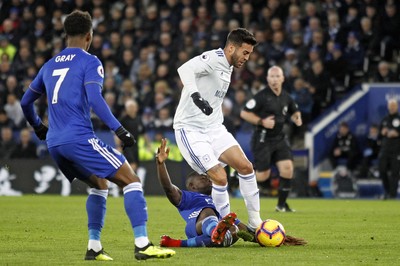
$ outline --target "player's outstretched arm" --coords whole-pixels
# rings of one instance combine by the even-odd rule
[[[21,100],[21,107],[23,111],[25,117],[29,123],[34,129],[35,133],[40,140],[45,140],[47,135],[48,127],[45,125],[43,123],[35,111],[34,107],[34,103],[42,94],[37,93],[30,89],[28,89],[25,93]]]
[[[169,154],[170,148],[166,146],[167,140],[163,138],[157,152],[156,157],[157,173],[159,181],[170,202],[175,206],[179,205],[181,200],[182,194],[181,190],[171,182],[168,171],[166,167],[165,162],[167,159]]]
[[[133,145],[136,141],[132,134],[125,129],[115,117],[112,113],[101,94],[101,88],[98,84],[94,83],[90,83],[85,85],[89,103],[93,110],[96,114],[109,128],[115,132],[118,137],[123,143],[123,147],[129,147]]]

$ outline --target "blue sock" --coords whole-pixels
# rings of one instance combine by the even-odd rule
[[[86,203],[86,207],[88,218],[89,240],[100,240],[101,230],[103,226],[106,212],[106,201],[108,190],[102,190],[92,189],[87,199]]]
[[[216,216],[210,216],[206,218],[202,221],[202,231],[204,235],[211,236],[212,232],[217,225],[218,224],[218,220]]]
[[[134,230],[135,238],[140,237],[147,237],[147,233],[146,224],[148,218],[147,211],[146,202],[142,190],[140,183],[135,182],[128,185],[123,189],[124,193],[124,202],[125,210],[130,220],[133,230]]]
[[[204,234],[186,240],[182,240],[181,245],[181,247],[200,247],[209,246],[211,243],[211,237]]]

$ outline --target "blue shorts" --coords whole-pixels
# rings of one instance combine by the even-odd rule
[[[104,143],[98,138],[93,138],[77,143],[73,143],[61,145],[49,148],[49,152],[57,164],[59,168],[71,183],[75,177],[82,180],[86,179],[92,175],[95,175],[100,178],[112,178],[118,170],[126,160],[126,159],[119,151]]]
[[[197,229],[196,231],[196,226],[198,215],[195,217],[191,217],[191,218],[186,220],[186,224],[185,231],[187,238],[192,238],[198,236]]]

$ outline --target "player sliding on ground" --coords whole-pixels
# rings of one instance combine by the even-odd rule
[[[235,243],[240,237],[247,241],[256,242],[253,233],[249,232],[246,225],[240,222],[235,213],[229,213],[221,219],[219,214],[211,197],[212,183],[210,179],[205,175],[201,175],[193,172],[187,177],[186,184],[187,190],[181,190],[171,182],[165,163],[168,157],[169,149],[166,145],[166,139],[162,139],[161,144],[157,152],[156,159],[158,178],[169,200],[177,209],[186,223],[185,233],[188,238],[184,240],[174,239],[165,235],[161,237],[160,245],[167,247],[212,247],[219,246],[226,247]],[[283,245],[304,245],[305,241],[299,238],[288,236]]]
[[[188,239],[184,240],[179,240],[173,239],[168,236],[163,236],[159,245],[169,247],[192,247],[215,246],[229,246],[238,240],[235,235],[237,227],[234,225],[236,218],[236,213],[229,213],[220,220],[220,216],[216,209],[211,196],[212,182],[207,176],[198,174],[194,172],[188,176],[186,183],[188,191],[180,189],[171,182],[165,163],[168,157],[170,147],[166,147],[166,139],[162,139],[161,144],[157,152],[156,159],[158,178],[163,188],[168,199],[177,209],[186,223],[185,233]],[[228,229],[232,228],[232,232]]]

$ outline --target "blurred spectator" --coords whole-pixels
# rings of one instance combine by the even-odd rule
[[[349,31],[353,31],[358,32],[360,29],[360,21],[358,11],[358,6],[355,4],[351,4],[347,9],[347,11],[344,17],[343,16],[342,24],[345,29],[349,32]]]
[[[389,3],[385,5],[384,12],[381,18],[380,25],[383,25],[379,29],[378,33],[379,35],[379,40],[381,40],[381,57],[387,61],[393,61],[393,53],[396,49],[398,51],[400,47],[400,13],[397,6],[393,3]]]
[[[15,94],[12,93],[7,95],[7,101],[5,105],[4,104],[4,109],[6,112],[8,117],[12,120],[15,127],[17,129],[24,127],[26,122],[24,116],[19,100]]]
[[[372,82],[385,82],[385,83],[389,82],[393,82],[398,81],[395,74],[391,69],[389,63],[385,61],[381,61],[378,65],[377,71],[376,72],[373,78]]]
[[[13,138],[13,133],[12,128],[8,127],[3,127],[1,130],[0,152],[0,158],[3,159],[10,159],[11,155],[14,151],[17,145]]]
[[[118,67],[119,65],[119,72],[121,75],[123,79],[129,78],[130,76],[131,68],[135,58],[133,50],[131,48],[127,48],[123,50],[122,54],[122,58],[119,62]]]
[[[367,178],[371,168],[371,166],[377,165],[377,160],[380,148],[379,132],[379,128],[378,125],[373,124],[369,127],[369,131],[364,150],[363,149],[362,159],[359,176],[361,178]]]
[[[305,44],[308,45],[309,45],[312,39],[312,36],[315,31],[319,31],[322,30],[320,19],[316,17],[312,17],[310,18],[309,18],[307,26],[305,28],[303,38]],[[311,2],[307,2],[307,4],[309,3]]]
[[[292,34],[297,32],[301,30],[302,29],[301,25],[301,21],[300,21],[302,16],[301,14],[301,10],[299,6],[295,4],[291,4],[288,9],[288,16],[286,20],[285,28],[286,32]],[[292,26],[295,25],[294,27]]]
[[[267,50],[266,59],[269,65],[274,65],[279,64],[282,62],[280,61],[284,59],[285,53],[285,49],[287,45],[286,45],[284,33],[281,31],[277,31],[273,33],[271,43],[269,43]]]
[[[306,82],[310,83],[310,91],[313,96],[313,102],[314,102],[312,114],[312,119],[316,118],[320,114],[329,106],[333,103],[332,92],[332,85],[330,81],[329,76],[325,70],[323,65],[321,61],[318,60],[312,64],[311,70],[305,78]]]
[[[10,157],[12,158],[19,159],[23,158],[26,159],[33,159],[38,158],[37,153],[37,149],[36,145],[31,139],[31,133],[29,129],[27,128],[23,128],[20,132],[19,138],[19,142],[16,146]]]
[[[327,72],[330,77],[333,87],[333,91],[335,95],[335,99],[341,99],[346,95],[347,89],[345,82],[346,76],[348,73],[347,66],[347,62],[343,55],[340,43],[332,43],[332,47],[328,49],[328,53],[326,57],[325,65]]]
[[[0,34],[0,63],[2,63],[3,59],[3,54],[7,55],[8,58],[10,62],[12,61],[14,57],[17,52],[17,48],[12,44],[11,44],[6,36],[2,34]]]
[[[301,78],[294,79],[293,90],[290,95],[296,103],[297,104],[302,116],[303,126],[298,128],[303,130],[302,133],[304,133],[305,128],[311,120],[311,115],[313,104],[314,103],[312,95],[309,90],[308,86],[305,81]]]
[[[16,56],[12,64],[12,68],[16,75],[19,80],[20,80],[27,76],[27,68],[32,65],[34,64],[32,53],[28,47],[20,47]]]
[[[344,28],[340,23],[338,14],[336,13],[329,13],[328,18],[328,27],[327,32],[330,40],[341,45],[341,46],[345,46],[346,42],[346,37],[347,32]]]
[[[358,39],[359,37],[357,32],[352,31],[348,33],[347,40],[347,45],[345,48],[344,52],[344,56],[348,64],[348,67],[349,71],[353,72],[363,70],[364,59],[365,53],[364,49],[360,44],[359,40]]]
[[[0,108],[0,129],[4,128],[2,127],[7,127],[14,128],[14,126],[13,122],[7,115],[6,111],[2,108],[1,110]]]
[[[294,49],[290,48],[289,48],[285,50],[285,57],[282,63],[282,68],[284,72],[284,75],[287,76],[289,75],[293,67],[299,65],[299,61],[297,57]]]
[[[379,46],[378,33],[373,27],[373,25],[370,17],[363,17],[360,22],[361,26],[360,39],[360,43],[361,45],[364,49],[366,53],[371,59],[376,56],[379,56]]]
[[[250,28],[253,23],[256,23],[256,16],[251,3],[249,2],[244,2],[241,7],[241,13],[239,19],[240,24],[245,28]]]
[[[339,126],[338,133],[334,141],[332,146],[330,158],[332,167],[335,168],[338,166],[346,166],[348,170],[353,171],[357,165],[359,157],[359,150],[357,140],[353,134],[350,131],[348,124],[343,121]]]
[[[162,132],[164,136],[167,132],[173,132],[173,117],[170,112],[170,109],[167,107],[163,107],[157,111],[156,114],[154,121],[154,128],[156,132]]]
[[[139,139],[139,135],[144,134],[144,128],[141,121],[140,117],[138,115],[139,107],[136,101],[130,99],[125,102],[125,106],[124,113],[125,113],[120,119],[121,125],[131,133],[135,138],[137,140]],[[128,147],[122,150],[127,159],[129,163],[135,171],[138,167],[139,163],[139,159],[138,142],[136,142],[132,147]]]
[[[124,79],[120,87],[119,96],[118,101],[117,101],[119,106],[124,106],[127,100],[136,100],[136,102],[139,98],[139,94],[136,87],[134,86],[133,82],[129,79]]]
[[[0,28],[0,33],[5,36],[11,45],[15,47],[18,45],[20,36],[17,31],[19,26],[19,10],[14,8],[10,10],[10,13],[9,18],[5,19],[2,24]]]

